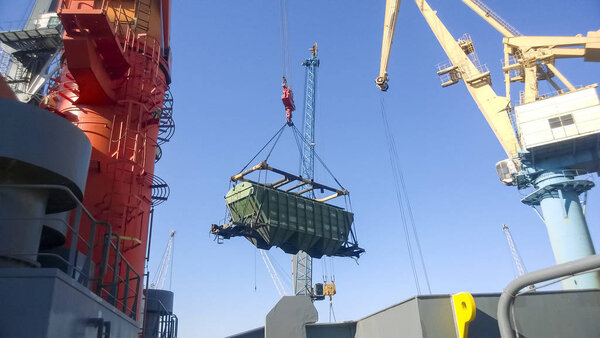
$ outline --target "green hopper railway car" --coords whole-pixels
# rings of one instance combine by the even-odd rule
[[[231,189],[225,197],[227,206],[231,215],[231,222],[221,226],[213,225],[212,232],[225,238],[237,236],[244,236],[256,246],[262,249],[268,249],[274,246],[279,247],[287,253],[294,254],[301,250],[308,253],[311,257],[318,258],[324,256],[357,256],[364,251],[355,244],[348,243],[348,238],[351,233],[354,215],[342,208],[308,198],[292,192],[288,192],[253,182],[242,182]]]

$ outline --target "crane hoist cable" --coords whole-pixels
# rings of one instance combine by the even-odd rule
[[[318,154],[315,152],[314,154],[317,159],[330,176],[333,178],[336,183],[340,188],[345,189],[342,185],[333,174]],[[294,125],[292,127],[295,133],[299,136],[300,140],[303,140],[307,145],[309,141],[305,139],[299,129]]]
[[[287,7],[287,0],[280,0],[280,20],[282,65],[282,93],[281,98],[285,108],[287,124],[291,127],[292,123],[292,112],[295,110],[295,106],[293,98],[293,93],[291,89],[292,80],[291,76],[290,63],[289,38]],[[290,86],[287,85],[289,80]]]
[[[271,155],[279,140],[285,129],[287,122],[281,128],[276,131],[274,135],[270,138],[243,168],[239,171],[240,173],[247,169],[262,152],[272,143],[271,147],[264,161],[267,161]],[[339,181],[322,159],[315,151],[315,157],[322,166],[340,188],[344,190],[344,187]],[[296,126],[292,124],[290,127],[292,128],[294,137],[298,137],[296,141],[300,152],[301,150],[300,142],[309,142],[305,140],[302,134]],[[351,201],[350,203],[350,210],[351,208]]]
[[[386,140],[393,177],[395,190],[403,229],[405,235],[410,262],[417,293],[421,294],[418,271],[415,262],[413,250],[413,246],[411,242],[410,230],[408,224],[410,222],[412,230],[412,237],[413,237],[423,272],[424,277],[429,294],[431,294],[431,290],[427,272],[422,252],[408,193],[406,187],[403,171],[400,165],[399,156],[396,146],[394,137],[391,131],[385,108],[385,103],[383,93],[380,94],[381,110],[381,114],[385,131]]]
[[[280,28],[281,42],[282,74],[283,78],[288,80],[291,85],[292,83],[290,64],[289,39],[289,30],[287,4],[287,0],[280,0]]]
[[[280,136],[282,134],[287,123],[286,123],[274,134],[252,158],[239,172],[242,172],[247,169],[250,165],[263,151],[269,144],[275,140],[267,157],[267,160],[278,141]]]
[[[332,315],[333,317],[333,321],[334,323],[337,322],[334,311],[333,306],[332,300],[330,296],[329,309],[329,323],[333,322],[331,321]]]

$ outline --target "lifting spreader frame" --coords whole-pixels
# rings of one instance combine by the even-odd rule
[[[250,169],[230,177],[232,182],[240,182],[238,181],[253,183],[276,189],[278,189],[289,183],[296,181],[301,182],[282,191],[303,195],[307,192],[317,189],[322,191],[326,190],[334,193],[331,195],[323,198],[313,199],[318,202],[325,202],[337,197],[350,194],[346,189],[340,190],[312,181],[314,180],[307,179],[297,175],[292,174],[282,170],[274,168],[269,166],[265,160]],[[284,177],[272,183],[263,184],[246,178],[245,176],[258,170],[266,170],[274,172],[283,176]],[[293,190],[300,188],[307,185],[309,186],[299,191],[294,192]]]

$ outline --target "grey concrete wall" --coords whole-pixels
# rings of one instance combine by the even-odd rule
[[[0,337],[22,338],[49,338],[53,337],[70,338],[96,338],[98,330],[97,325],[99,321],[111,322],[110,337],[119,338],[137,338],[139,329],[137,323],[120,312],[87,289],[57,269],[46,269],[20,268],[18,269],[0,269]]]

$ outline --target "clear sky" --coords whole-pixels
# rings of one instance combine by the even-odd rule
[[[175,293],[175,311],[180,320],[180,337],[219,337],[259,327],[279,297],[257,250],[245,239],[232,239],[219,246],[208,233],[210,224],[220,222],[226,212],[223,198],[229,186],[228,178],[237,172],[284,122],[285,114],[280,98],[282,69],[278,1],[174,1],[172,8],[173,91],[176,133],[171,142],[163,146],[163,156],[155,171],[171,185],[171,198],[156,209],[152,249],[151,274],[156,271],[171,229],[176,229],[172,288]],[[532,209],[519,202],[524,193],[500,184],[493,165],[506,156],[462,83],[442,89],[434,66],[447,59],[414,3],[405,0],[401,6],[389,68],[390,90],[384,95],[390,123],[395,135],[433,293],[476,292],[500,292],[516,273],[501,225],[508,224],[528,271],[555,264],[545,228]],[[317,106],[316,149],[343,185],[351,192],[359,243],[367,251],[360,260],[334,258],[337,292],[333,304],[338,321],[358,319],[416,294],[398,211],[379,107],[381,96],[373,81],[378,72],[385,1],[305,1],[289,1],[288,10],[292,68],[291,85],[296,94],[296,120],[299,126],[303,103],[304,68],[299,65],[315,41],[319,43],[320,70]],[[485,3],[525,35],[573,35],[600,28],[600,3],[596,0],[548,1],[489,0]],[[480,59],[491,70],[496,93],[504,94],[501,66],[502,50],[501,35],[458,0],[429,2],[456,38],[470,32]],[[559,69],[577,86],[600,81],[600,65],[578,59],[556,62]],[[298,170],[298,154],[288,129],[270,162],[274,166],[291,171]],[[588,194],[587,218],[595,247],[600,247],[599,187]],[[290,256],[275,248],[270,251],[284,283],[289,287]],[[0,21],[21,19],[16,4],[0,3]],[[328,321],[328,302],[316,303],[321,321]],[[325,264],[314,261],[314,283],[322,278]],[[334,184],[323,169],[317,166],[315,179]],[[544,83],[540,92],[552,91]],[[331,274],[331,260],[327,259],[327,271]]]

